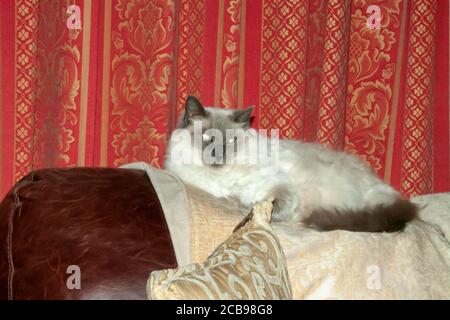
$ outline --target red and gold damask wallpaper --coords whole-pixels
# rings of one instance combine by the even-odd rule
[[[1,0],[0,7],[0,196],[4,195],[13,183],[32,170],[45,167],[116,166],[138,160],[161,166],[168,136],[175,126],[186,95],[196,94],[205,104],[230,108],[256,107],[254,126],[262,128],[279,128],[283,138],[322,142],[332,148],[341,149],[357,154],[371,165],[382,178],[409,196],[450,190],[449,35],[449,4],[446,0],[114,0]],[[81,28],[70,28],[67,22],[72,13],[67,10],[72,5],[78,6]],[[379,7],[381,19],[376,27],[369,26],[371,4]]]

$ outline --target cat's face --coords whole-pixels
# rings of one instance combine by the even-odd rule
[[[251,120],[251,116],[253,108],[234,110],[218,108],[204,107],[196,97],[189,96],[186,101],[184,113],[180,117],[179,128],[187,129],[191,133],[191,137],[202,142],[192,147],[197,148],[196,152],[201,152],[204,164],[216,167],[226,164],[233,160],[239,150],[239,140],[245,132],[250,126]]]

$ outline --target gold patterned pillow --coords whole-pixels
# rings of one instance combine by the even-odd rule
[[[250,220],[238,228],[226,241],[216,248],[212,254],[205,262],[192,264],[173,269],[169,269],[152,272],[147,283],[147,293],[148,299],[173,299],[177,300],[192,299],[226,300],[231,299],[254,300],[292,299],[291,289],[286,266],[286,261],[280,244],[270,224],[272,208],[271,202],[263,202],[253,208],[252,216]]]

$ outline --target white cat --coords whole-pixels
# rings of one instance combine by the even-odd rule
[[[252,109],[233,110],[205,107],[194,97],[188,97],[178,128],[173,132],[167,150],[164,167],[176,174],[184,181],[210,193],[217,197],[238,197],[243,204],[249,206],[266,199],[274,199],[273,220],[300,221],[311,227],[321,230],[343,229],[352,231],[389,232],[402,230],[407,222],[416,217],[417,208],[410,201],[404,198],[390,186],[382,182],[370,168],[362,161],[350,154],[330,150],[318,144],[287,140],[279,140],[278,171],[270,176],[262,170],[261,165],[249,162],[228,164],[226,160],[226,152],[230,146],[234,149],[233,158],[242,160],[248,153],[236,146],[236,138],[230,140],[225,132],[229,129],[244,129],[255,139],[260,138],[254,129],[249,129]],[[191,138],[188,142],[180,137],[188,135],[194,139],[194,125],[201,125],[201,144],[195,144]],[[217,142],[211,134],[205,134],[214,130],[222,135],[223,139]],[[180,154],[193,160],[188,163],[180,163]],[[213,163],[205,162],[204,151],[214,159]],[[224,152],[217,152],[218,148],[210,148],[213,144]]]

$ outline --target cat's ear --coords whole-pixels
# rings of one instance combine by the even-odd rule
[[[193,117],[206,117],[207,113],[205,109],[201,103],[196,97],[192,96],[188,96],[185,103],[185,110],[184,117],[183,122],[184,120],[184,125],[187,125],[191,123]]]
[[[254,107],[253,106],[246,109],[236,110],[235,110],[233,114],[233,120],[234,122],[242,124],[244,127],[248,127],[250,126],[251,118]]]
[[[205,117],[206,115],[206,111],[202,104],[201,103],[196,97],[192,96],[188,96],[185,103],[185,109],[186,113],[189,117],[200,116]]]

